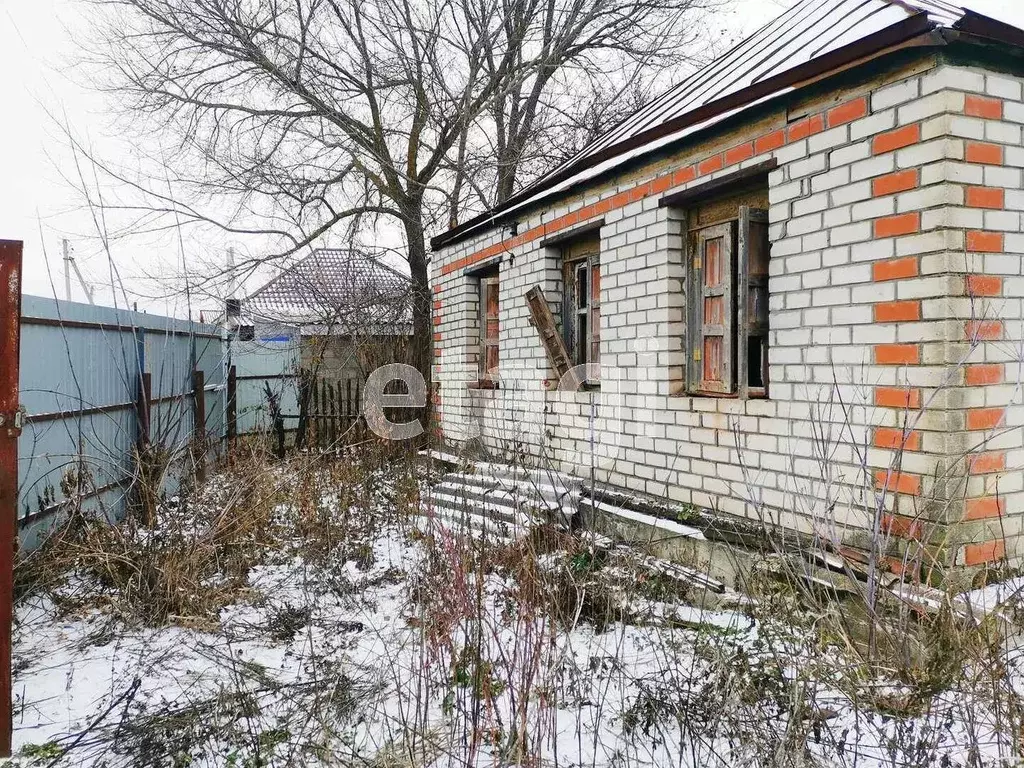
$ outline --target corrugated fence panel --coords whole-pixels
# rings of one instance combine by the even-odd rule
[[[219,327],[124,310],[25,296],[23,300],[20,387],[27,420],[19,443],[19,525],[23,547],[33,547],[41,531],[56,521],[69,496],[81,495],[83,507],[103,509],[111,518],[122,513],[133,475],[132,453],[140,434],[138,411],[141,371],[151,374],[150,438],[168,448],[174,461],[164,489],[169,492],[176,490],[182,459],[193,436],[192,364],[205,373],[207,432],[217,444],[224,434],[224,348]]]
[[[301,364],[301,343],[297,332],[285,330],[273,330],[259,335],[253,341],[232,341],[232,363],[236,366],[237,388],[237,426],[239,435],[267,431],[273,428],[267,393],[267,388],[277,398],[286,429],[296,429],[299,409],[298,396],[298,376]]]

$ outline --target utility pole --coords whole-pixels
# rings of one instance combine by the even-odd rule
[[[63,238],[62,242],[63,250],[64,275],[65,285],[65,300],[71,301],[71,265],[70,244],[68,238]]]
[[[234,298],[237,290],[237,284],[235,270],[235,255],[233,246],[227,249],[226,264],[226,268],[228,273],[227,288],[227,298]]]
[[[79,283],[80,284],[89,304],[94,304],[94,295],[92,287],[86,282],[72,254],[72,250],[68,239],[64,237],[63,242],[64,274],[65,280],[65,299],[71,301],[71,270],[73,269]]]

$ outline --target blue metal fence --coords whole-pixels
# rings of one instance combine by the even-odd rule
[[[210,444],[218,449],[225,432],[225,344],[219,327],[113,308],[24,296],[22,305],[20,399],[27,413],[19,446],[19,528],[23,547],[33,547],[43,529],[49,527],[72,502],[118,516],[132,490],[133,466],[132,456],[142,428],[140,398],[144,373],[150,377],[149,438],[167,449],[171,458],[164,489],[173,492],[186,467],[195,435],[193,388],[193,370],[203,371],[205,382],[205,425]]]

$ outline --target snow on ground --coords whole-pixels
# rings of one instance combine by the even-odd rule
[[[460,536],[455,525],[428,514],[393,515],[393,477],[377,478],[373,506],[350,510],[353,515],[381,514],[381,524],[363,526],[358,556],[322,560],[292,543],[248,569],[244,587],[213,621],[148,628],[95,604],[69,612],[44,595],[29,597],[18,606],[15,642],[15,749],[41,765],[110,766],[242,766],[367,765],[484,766],[981,765],[1015,765],[1020,730],[1008,711],[1019,703],[1009,686],[986,699],[991,683],[965,673],[921,701],[914,686],[880,673],[873,679],[833,647],[823,647],[812,632],[776,616],[699,608],[653,558],[589,546],[533,553],[512,543],[483,554]],[[970,603],[989,605],[1017,592],[1018,583],[971,594]],[[1019,656],[1006,654],[1007,682],[1019,680]]]

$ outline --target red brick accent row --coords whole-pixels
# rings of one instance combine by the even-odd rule
[[[882,516],[881,527],[884,533],[901,538],[919,540],[922,538],[923,526],[921,521],[916,519],[901,515],[887,514]]]
[[[853,100],[829,110],[827,114],[827,119],[828,127],[831,128],[839,126],[867,116],[869,111],[867,97],[863,97]]]
[[[852,100],[724,150],[695,164],[683,167],[566,215],[441,267],[441,274],[445,275],[516,247],[550,235],[670,188],[688,183],[700,175],[708,174],[823,131],[828,127],[836,127],[865,116],[870,112],[866,96]],[[872,153],[876,155],[894,151],[921,142],[921,124],[912,124],[874,136],[871,143]],[[920,214],[906,214],[876,221],[876,231],[893,233],[879,236],[893,236],[919,231]],[[1003,101],[969,94],[965,103],[965,114],[999,120],[1003,112]],[[969,142],[966,150],[968,162],[999,164],[1003,163],[1003,149],[997,145],[980,142]],[[977,252],[994,252],[1002,250],[1002,235],[997,233],[968,232],[968,249]],[[907,171],[873,183],[874,194],[891,194],[903,190],[902,186],[910,183],[911,173],[916,177],[916,171]],[[884,192],[887,184],[895,185],[892,192]],[[914,187],[920,182],[915,177]]]
[[[904,430],[896,428],[875,427],[873,441],[875,447],[896,450],[920,451],[921,446],[921,434],[917,431],[904,432]]]
[[[877,489],[908,495],[920,495],[922,487],[922,480],[920,475],[884,470],[877,470],[874,476]]]
[[[921,407],[922,399],[922,391],[918,388],[908,388],[875,386],[875,405],[881,407],[905,409],[917,409]]]
[[[1004,251],[1004,238],[1003,233],[979,231],[969,231],[966,238],[967,250],[970,252],[985,253],[990,252],[996,253]]]
[[[725,151],[725,165],[732,165],[737,164],[745,160],[752,158],[755,154],[753,142],[747,142]]]
[[[1003,102],[999,99],[982,96],[974,94],[970,94],[966,96],[964,112],[966,115],[983,118],[1001,120],[1003,116]]]
[[[1001,425],[1004,417],[1004,408],[976,408],[967,410],[966,426],[968,430],[975,431],[994,429]]]
[[[966,191],[966,205],[969,207],[991,209],[996,209],[1000,210],[1004,208],[1004,190],[1000,188],[988,187],[968,187]]]
[[[920,363],[920,347],[916,344],[876,344],[874,348],[875,365],[916,365]]]
[[[965,152],[965,160],[969,163],[991,165],[1004,165],[1004,149],[1000,145],[981,142],[967,142]]]
[[[1003,501],[996,497],[983,497],[979,498],[966,500],[964,519],[968,521],[984,519],[997,518],[1003,515],[1004,511]]]
[[[874,197],[882,197],[910,190],[919,186],[919,169],[909,169],[878,177],[872,180],[872,193]]]
[[[794,142],[806,138],[811,135],[822,132],[825,126],[824,115],[818,114],[803,119],[790,125],[787,131],[787,138],[789,142]]]
[[[779,129],[770,133],[758,138],[754,142],[754,146],[756,154],[761,154],[781,148],[786,144],[786,134],[784,129]]]
[[[699,163],[698,168],[698,173],[701,175],[707,175],[721,170],[724,166],[724,153],[720,153],[704,160]]]
[[[888,153],[920,142],[921,134],[920,124],[913,124],[874,136],[872,140],[872,154],[876,155]]]
[[[793,142],[825,130],[827,113],[829,126],[835,126],[867,114],[867,98],[861,97],[821,113],[810,116],[783,128],[776,129],[754,139],[728,148],[697,163],[682,167],[608,198],[604,199],[483,249],[443,266],[440,274],[446,275],[491,257],[601,216],[613,210],[695,180],[699,176],[709,174],[751,158],[756,155],[771,152]]]
[[[874,222],[874,237],[880,238],[894,237],[916,233],[920,231],[921,216],[920,212],[911,212],[877,219]]]
[[[996,320],[972,320],[965,323],[965,335],[968,340],[990,341],[1002,339],[1004,330],[1002,321]]]
[[[979,386],[991,384],[999,384],[1004,382],[1004,365],[996,363],[994,364],[974,364],[966,366],[965,373],[965,384],[968,386]]]
[[[872,265],[872,281],[879,282],[915,277],[919,274],[918,267],[918,259],[917,256],[877,262]]]
[[[905,301],[897,301],[877,303],[874,306],[874,321],[878,323],[907,322],[921,320],[921,302],[917,300],[907,300]]]
[[[1003,288],[1003,277],[972,274],[967,276],[966,283],[968,295],[974,297],[984,297],[1001,296]]]
[[[963,547],[964,563],[968,566],[980,565],[1005,558],[1005,542],[1002,538],[984,542],[968,544]]]
[[[974,454],[968,458],[968,468],[970,474],[986,474],[1004,471],[1006,468],[1006,453],[996,451]]]

